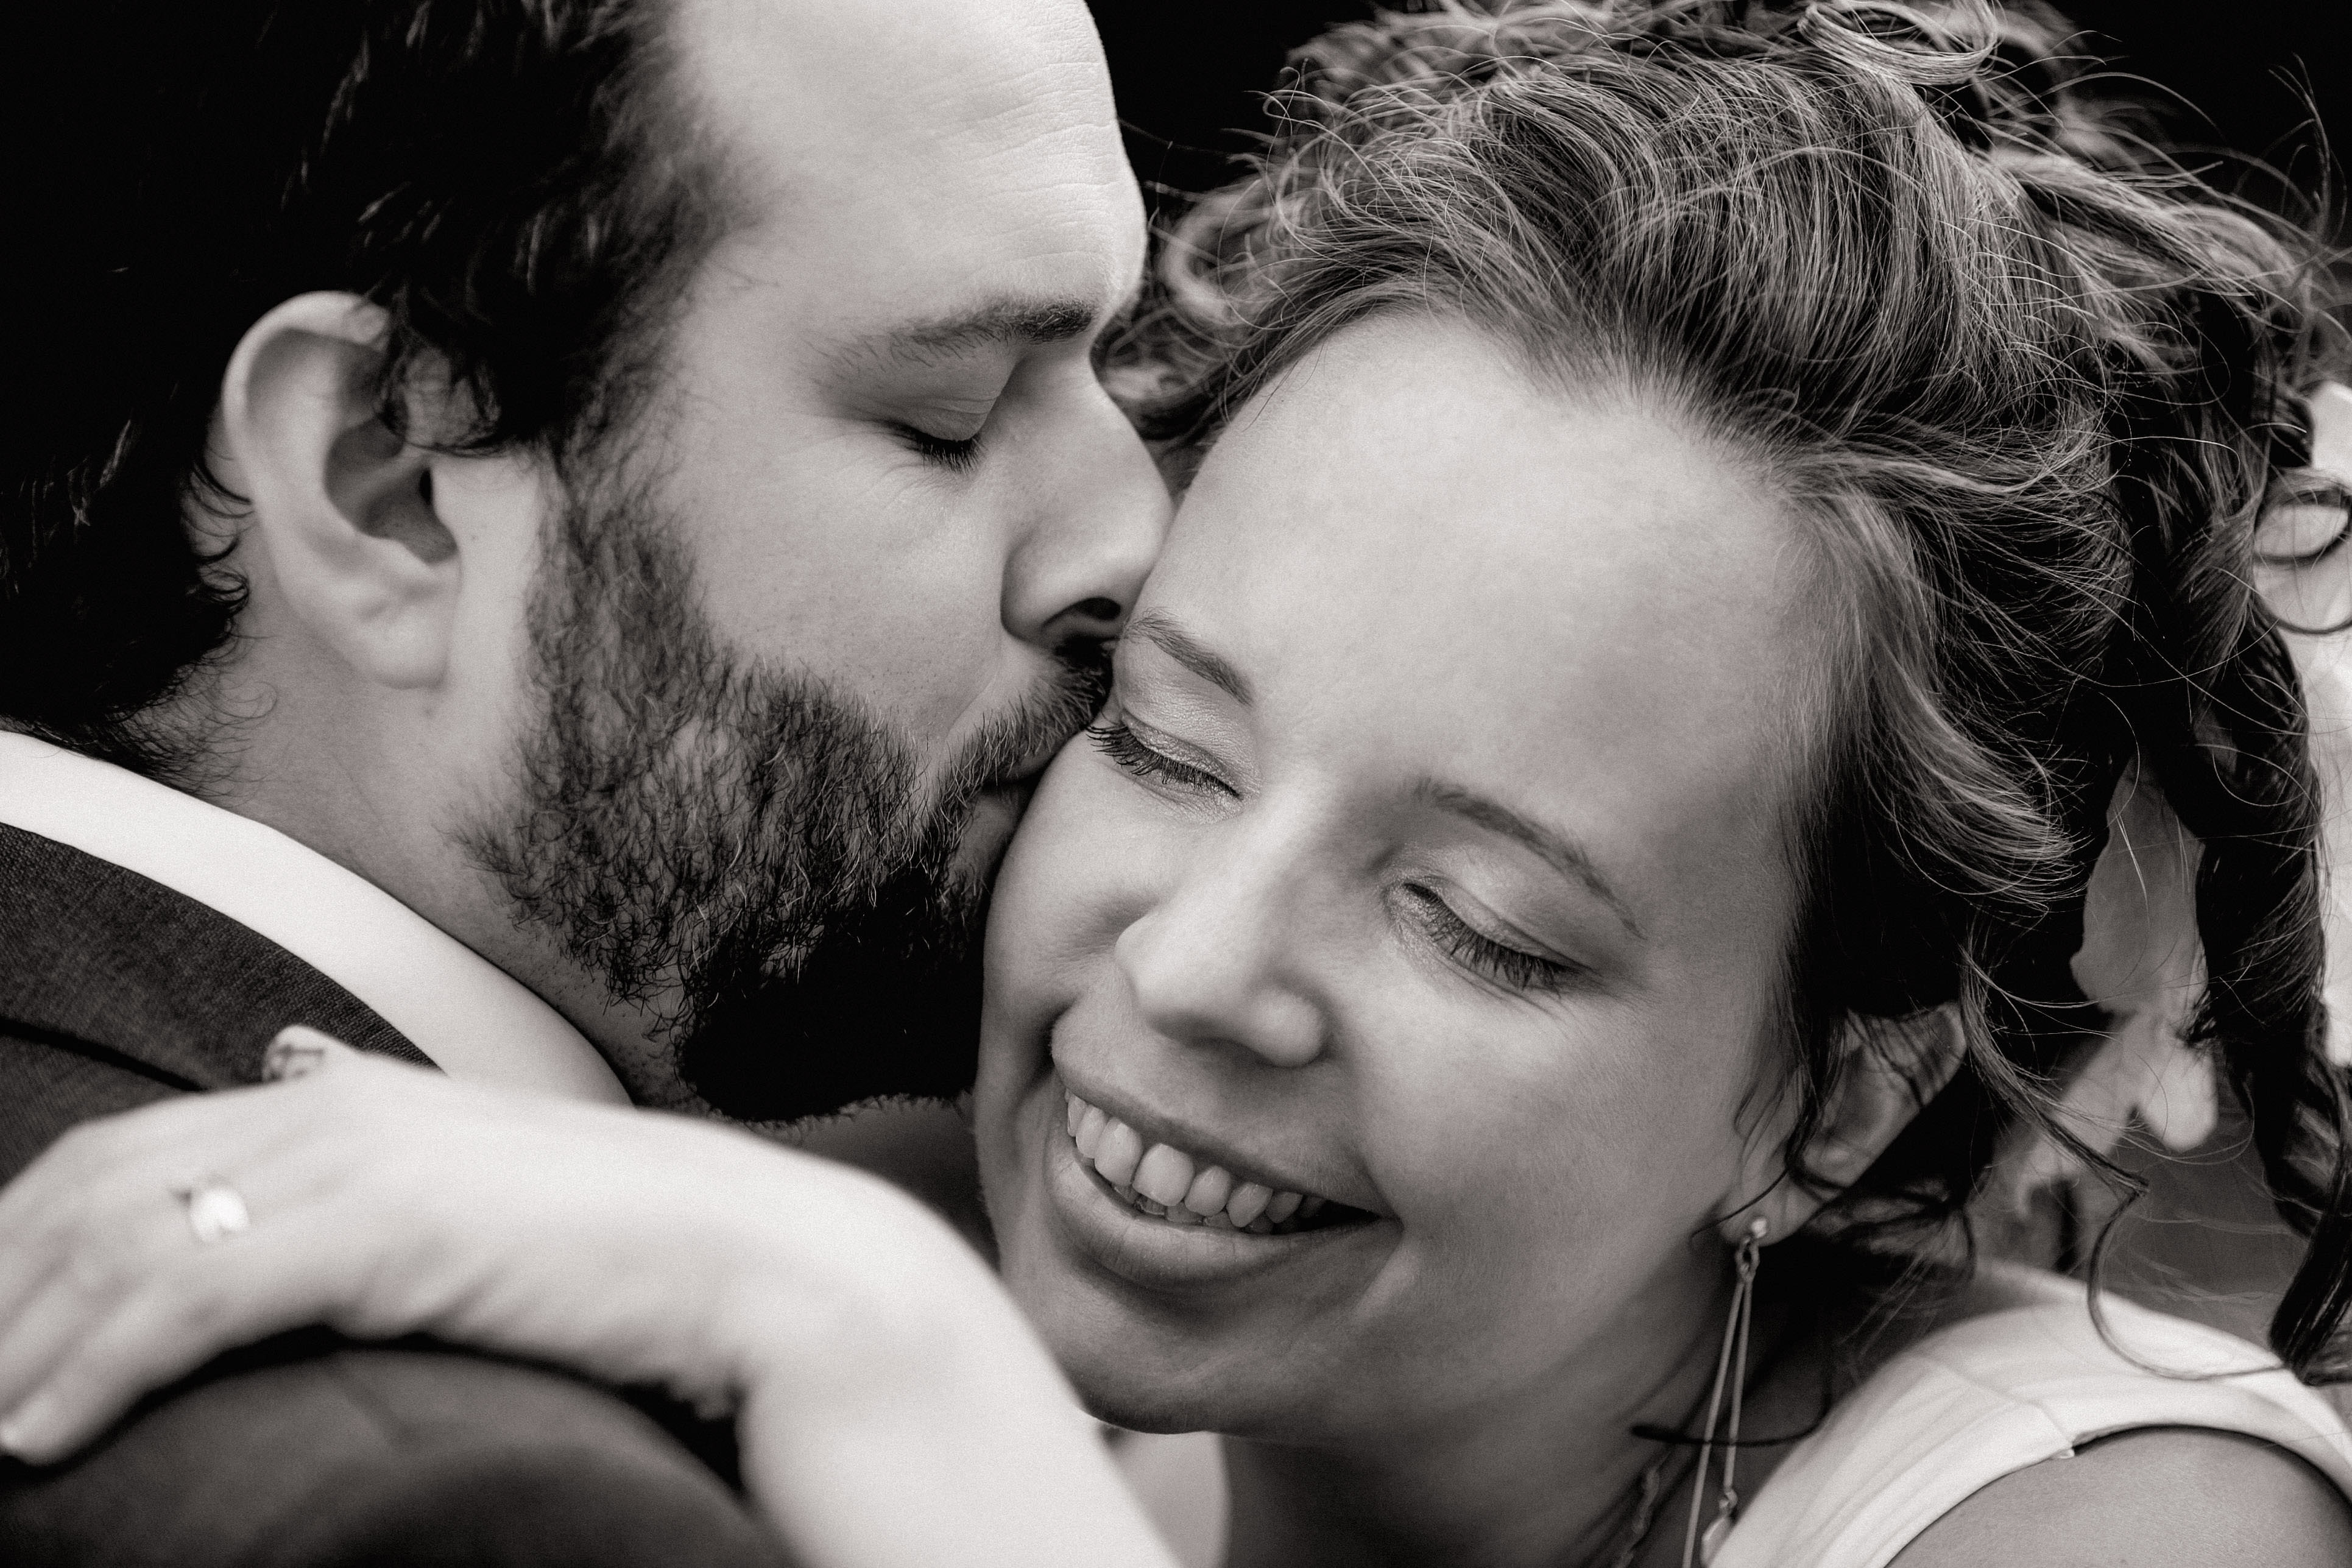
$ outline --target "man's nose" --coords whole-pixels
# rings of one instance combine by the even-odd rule
[[[1172,507],[1166,487],[1141,439],[1108,395],[1097,388],[1082,403],[1073,437],[1061,446],[1055,472],[1007,563],[1002,614],[1004,625],[1016,637],[1054,648],[1075,639],[1107,639],[1118,635],[1159,552]]]

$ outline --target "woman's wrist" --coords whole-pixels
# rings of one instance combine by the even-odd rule
[[[732,1376],[745,1391],[768,1383],[792,1385],[804,1401],[825,1398],[834,1383],[854,1390],[917,1365],[944,1344],[1020,1323],[986,1264],[944,1220],[901,1190],[866,1173],[825,1161],[756,1145],[727,1187],[720,1239],[698,1238],[697,1251],[723,1250],[729,1261],[708,1306],[707,1342],[726,1347]]]
[[[1043,1568],[1115,1562],[1151,1568],[1170,1563],[1165,1548],[1050,1360],[1017,1319],[1006,1329],[968,1317],[866,1383],[846,1374],[813,1405],[779,1384],[750,1390],[738,1417],[742,1472],[756,1502],[813,1568],[898,1568],[913,1562],[941,1568],[1002,1563]]]
[[[1165,1563],[1164,1550],[1050,1357],[980,1257],[943,1221],[896,1189],[849,1172],[836,1234],[773,1236],[744,1259],[725,1331],[741,1361],[738,1415],[744,1479],[756,1498],[807,1561],[825,1568],[879,1568],[894,1564]],[[834,1252],[830,1266],[809,1256],[812,1246]]]

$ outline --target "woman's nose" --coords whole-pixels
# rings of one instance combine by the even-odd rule
[[[1163,1036],[1190,1044],[1237,1047],[1278,1067],[1303,1067],[1323,1054],[1327,1034],[1326,1015],[1296,973],[1297,925],[1291,904],[1296,879],[1280,876],[1267,859],[1253,866],[1234,857],[1220,867],[1198,868],[1173,895],[1132,922],[1118,939],[1114,952],[1144,1020]]]

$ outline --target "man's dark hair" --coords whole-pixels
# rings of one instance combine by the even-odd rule
[[[670,82],[657,14],[633,0],[248,0],[192,5],[142,0],[34,5],[11,24],[15,245],[6,367],[14,391],[0,530],[0,721],[151,773],[172,775],[184,761],[149,714],[189,688],[227,640],[243,595],[232,563],[206,557],[182,521],[191,497],[232,503],[205,468],[205,439],[226,364],[248,326],[280,301],[309,290],[350,290],[384,309],[391,323],[376,399],[395,430],[412,371],[446,372],[469,420],[435,443],[467,451],[536,447],[559,463],[625,416],[660,310],[707,238],[704,163]]]

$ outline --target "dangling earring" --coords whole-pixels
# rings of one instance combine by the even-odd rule
[[[1761,1215],[1752,1218],[1735,1252],[1735,1287],[1711,1394],[1694,1483],[1681,1568],[1706,1568],[1714,1562],[1736,1521],[1738,1503],[1735,1477],[1754,1283],[1769,1224]],[[1715,1517],[1701,1534],[1700,1525],[1719,1415],[1723,1410],[1727,1384],[1729,1396],[1722,1475]]]

